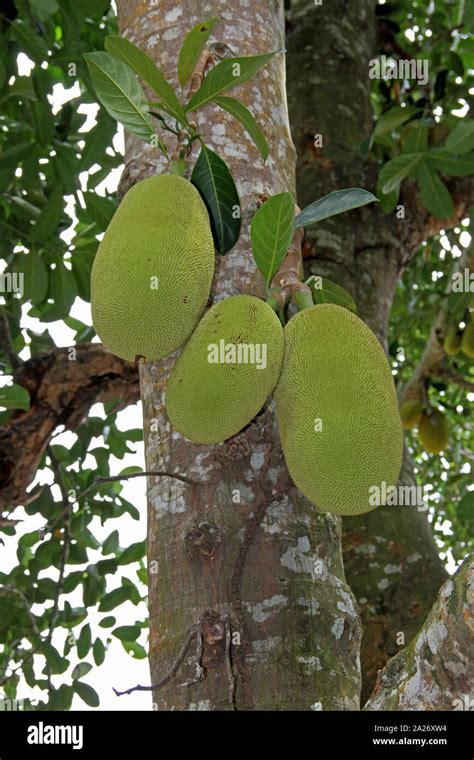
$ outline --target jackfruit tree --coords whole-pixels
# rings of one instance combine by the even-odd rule
[[[150,658],[150,685],[114,683],[118,701],[145,690],[159,710],[366,710],[457,709],[474,685],[472,574],[474,503],[472,490],[473,292],[474,123],[472,110],[474,14],[468,3],[268,0],[209,0],[203,18],[196,2],[117,0],[117,19],[109,2],[8,2],[0,21],[5,67],[0,69],[3,295],[0,356],[7,381],[1,391],[0,544],[17,559],[0,570],[0,686],[6,699],[23,699],[24,709],[68,709],[80,701],[97,708],[101,697],[86,679],[117,641],[134,659]],[[133,497],[123,494],[126,481],[147,492],[147,537],[126,546],[128,520],[140,517]],[[120,411],[142,398],[143,429],[120,430]],[[143,439],[145,461],[116,465]],[[71,345],[55,345],[55,323],[69,327]],[[91,317],[75,317],[77,302],[91,304]],[[117,195],[106,182],[123,165]],[[116,139],[117,123],[126,133],[123,158]],[[83,123],[92,104],[97,110],[95,126]]]

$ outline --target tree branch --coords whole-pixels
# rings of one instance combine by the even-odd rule
[[[56,428],[61,425],[71,430],[76,429],[87,416],[92,405],[97,402],[104,402],[117,399],[119,409],[140,399],[137,367],[107,352],[100,344],[82,344],[74,348],[75,354],[70,354],[73,349],[59,348],[34,356],[16,369],[14,373],[14,381],[27,389],[32,400],[29,410],[15,410],[0,430],[0,513],[3,508],[29,504],[38,496],[37,491],[27,493],[27,489],[34,477],[42,456]]]
[[[384,669],[379,672],[375,688],[364,709],[372,711],[397,710],[446,710],[469,709],[470,697],[474,691],[474,662],[472,655],[474,624],[474,554],[467,557],[455,576],[445,582],[427,619],[417,636],[409,646],[389,661]]]

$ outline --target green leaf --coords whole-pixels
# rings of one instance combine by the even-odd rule
[[[99,226],[101,230],[105,230],[110,222],[115,212],[117,207],[115,202],[109,199],[92,192],[84,192],[83,194],[87,212],[92,220]]]
[[[422,160],[418,166],[417,175],[421,195],[425,206],[435,217],[442,219],[450,218],[454,212],[453,202],[450,194],[447,188],[440,179],[437,173],[426,160]]]
[[[269,147],[265,136],[260,128],[251,112],[238,100],[231,97],[222,96],[215,98],[213,102],[233,116],[242,124],[266,161],[269,154]]]
[[[14,22],[10,24],[9,35],[16,39],[24,53],[25,51],[29,57],[35,62],[40,64],[48,59],[48,49],[46,44],[41,35],[36,32],[30,25],[20,18],[16,18]]]
[[[122,641],[122,645],[126,652],[132,655],[136,659],[144,659],[148,656],[146,650],[141,645],[136,642],[132,642]]]
[[[323,220],[333,216],[377,201],[377,198],[371,193],[365,190],[356,188],[342,190],[336,191],[329,194],[311,204],[295,217],[294,223],[296,227],[304,227]]]
[[[389,134],[398,127],[407,122],[415,114],[420,110],[414,106],[403,107],[399,106],[395,106],[383,114],[378,120],[373,133],[373,141],[377,141],[377,138]]]
[[[89,663],[85,662],[79,662],[74,668],[72,672],[71,676],[73,680],[77,680],[81,678],[91,671],[93,666]]]
[[[24,295],[26,299],[31,301],[33,305],[37,305],[43,301],[47,295],[49,279],[48,270],[41,255],[38,251],[32,250],[27,255],[23,254],[18,260],[18,265],[22,270],[24,274]]]
[[[116,628],[112,633],[115,637],[122,641],[135,641],[140,634],[140,626],[121,626]]]
[[[403,153],[386,163],[381,170],[379,178],[383,193],[388,194],[399,186],[403,179],[413,173],[424,154],[423,151],[410,153]]]
[[[58,5],[56,0],[29,0],[33,13],[39,17],[43,22],[58,11]]]
[[[212,230],[217,250],[223,255],[233,247],[239,238],[241,224],[240,201],[233,178],[225,162],[213,151],[203,144],[192,173],[191,181],[198,190],[205,203],[210,216]]]
[[[328,279],[320,277],[314,276],[308,279],[307,284],[311,287],[314,304],[322,304],[329,303],[339,305],[348,309],[356,313],[357,311],[356,305],[351,295],[345,289]]]
[[[116,552],[118,548],[119,544],[119,534],[118,530],[114,530],[105,540],[102,546],[102,553],[105,555]]]
[[[104,644],[100,638],[96,638],[96,639],[93,645],[93,656],[95,664],[99,666],[104,662],[105,658],[105,654],[106,652]]]
[[[104,618],[99,622],[99,626],[103,627],[104,628],[108,628],[113,627],[116,623],[116,618],[113,616],[108,616]]]
[[[435,169],[447,175],[460,177],[474,174],[474,151],[466,153],[461,156],[455,156],[448,152],[442,148],[435,148],[430,150],[426,154],[426,161]]]
[[[264,55],[225,59],[219,63],[208,73],[199,89],[193,96],[190,101],[186,106],[185,111],[187,112],[196,110],[214,99],[219,95],[224,92],[248,81],[255,75],[257,71],[269,62],[277,52],[273,52]]]
[[[106,594],[103,598],[99,606],[99,612],[108,612],[115,608],[124,602],[130,600],[130,589],[125,586],[121,586]]]
[[[48,102],[38,101],[32,104],[32,112],[34,120],[34,129],[36,141],[40,147],[48,147],[54,138],[54,118]]]
[[[400,191],[400,186],[398,185],[394,190],[387,194],[383,193],[381,187],[380,181],[380,177],[379,177],[376,190],[376,194],[379,199],[382,210],[387,214],[392,212],[396,207],[399,199]]]
[[[61,191],[56,188],[53,192],[34,223],[30,236],[31,242],[42,242],[46,240],[54,234],[62,216],[63,212],[63,196]]]
[[[422,121],[416,120],[407,126],[408,133],[404,143],[403,150],[404,153],[409,153],[413,152],[424,151],[428,149],[429,126]]]
[[[16,167],[23,156],[29,154],[33,146],[32,142],[29,141],[25,142],[19,143],[5,150],[0,153],[0,169]]]
[[[55,268],[49,271],[49,284],[48,297],[54,299],[54,305],[49,306],[41,315],[42,319],[46,321],[54,321],[68,314],[77,294],[77,290],[75,280],[71,271],[67,269],[62,261],[58,261]]]
[[[105,41],[105,49],[131,68],[146,82],[150,85],[159,98],[163,108],[178,121],[187,125],[187,120],[182,106],[173,89],[152,59],[144,52],[127,39],[117,36],[106,36]]]
[[[111,146],[114,134],[116,130],[116,122],[106,113],[102,109],[98,112],[97,123],[85,136],[85,145],[82,151],[79,167],[80,170],[91,167],[95,163],[101,164],[107,148]]]
[[[474,523],[474,491],[467,491],[463,496],[459,502],[456,508],[457,515],[461,521]]]
[[[450,133],[446,139],[445,148],[450,152],[457,155],[461,155],[468,152],[474,148],[474,119],[465,119],[462,123],[458,124]]]
[[[100,703],[99,697],[96,691],[90,686],[80,681],[75,681],[73,686],[74,690],[77,694],[88,706],[93,707],[98,707]]]
[[[91,634],[91,629],[89,624],[85,624],[81,630],[79,637],[77,641],[77,653],[79,658],[84,658],[88,653],[90,649],[92,643]]]
[[[73,251],[71,261],[73,274],[76,282],[78,294],[84,301],[90,301],[90,277],[93,263],[96,253],[96,245],[91,248],[87,248],[83,247],[77,248]]]
[[[59,652],[48,642],[43,642],[39,648],[40,653],[45,656],[47,663],[43,671],[45,673],[49,670],[54,674],[61,674],[65,672],[69,666],[69,661],[61,656]]]
[[[26,388],[17,384],[0,387],[0,407],[4,407],[8,409],[19,409],[28,410],[30,406],[30,395]]]
[[[123,552],[119,554],[118,559],[118,564],[123,565],[128,564],[132,562],[138,561],[143,558],[146,552],[146,541],[144,540],[133,544],[126,548]]]
[[[179,53],[178,62],[178,80],[182,88],[185,85],[193,72],[196,65],[209,37],[220,17],[216,16],[196,25],[185,37]]]
[[[144,93],[135,76],[127,65],[109,53],[103,52],[92,52],[84,55],[98,98],[111,116],[133,134],[148,142],[155,136],[152,123],[147,112],[148,106]]]
[[[295,205],[291,193],[286,192],[271,197],[258,209],[253,218],[250,229],[250,235],[254,259],[268,287],[273,277],[277,272],[287,252],[294,233],[293,221],[295,214]]]

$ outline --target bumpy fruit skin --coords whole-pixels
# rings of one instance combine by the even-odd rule
[[[419,436],[421,444],[426,451],[433,454],[438,454],[446,449],[449,439],[449,426],[445,416],[436,410],[430,414],[423,415],[419,427]]]
[[[444,340],[443,344],[443,348],[446,354],[450,356],[456,355],[459,351],[461,347],[462,339],[462,333],[455,327],[451,327],[448,331]]]
[[[467,324],[463,332],[462,337],[461,347],[464,354],[470,358],[474,358],[474,322],[470,320]]]
[[[421,401],[414,399],[409,399],[400,406],[400,415],[403,428],[408,430],[417,426],[421,419],[423,407]]]
[[[235,435],[251,421],[261,409],[278,381],[283,360],[284,348],[284,339],[282,326],[274,311],[263,300],[250,296],[238,295],[218,302],[205,314],[177,360],[170,376],[166,390],[166,409],[174,429],[193,442],[205,444],[221,442]],[[220,346],[223,339],[225,345],[266,345],[266,368],[258,369],[256,363],[209,363],[209,346]]]
[[[151,361],[163,358],[183,344],[193,331],[207,303],[214,269],[214,248],[208,214],[200,195],[190,182],[179,176],[161,175],[143,180],[132,187],[126,194],[109,225],[96,255],[91,276],[91,300],[94,328],[105,346],[119,357],[132,361],[139,355]]]
[[[285,328],[285,357],[281,376],[275,394],[277,416],[284,456],[292,479],[301,491],[322,510],[340,515],[358,515],[372,510],[378,505],[370,502],[370,488],[396,485],[401,467],[403,446],[401,425],[395,388],[389,366],[383,350],[373,333],[356,315],[341,306],[326,304],[304,309],[288,322]],[[322,430],[316,431],[317,420],[322,422]]]

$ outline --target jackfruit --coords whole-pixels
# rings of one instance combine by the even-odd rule
[[[461,347],[464,354],[470,358],[474,358],[474,321],[469,321],[466,326],[463,332],[462,336]]]
[[[373,510],[383,498],[384,487],[395,486],[401,469],[403,442],[396,392],[389,365],[384,352],[375,336],[362,320],[346,308],[331,303],[304,309],[289,321],[285,328],[285,356],[281,376],[275,391],[276,411],[283,451],[290,474],[297,487],[322,510],[340,515],[357,515]]]
[[[449,439],[449,425],[444,415],[438,411],[432,411],[423,415],[419,427],[419,436],[421,444],[426,451],[433,454],[437,454],[446,449]]]
[[[458,353],[461,347],[462,338],[462,334],[457,327],[451,327],[448,331],[445,337],[443,344],[443,349],[447,355],[452,356]]]
[[[96,255],[91,276],[91,303],[94,328],[105,346],[118,356],[133,362],[138,355],[152,361],[163,358],[181,346],[192,333],[207,303],[214,269],[214,248],[208,213],[198,192],[191,183],[179,176],[159,175],[138,182],[126,194],[109,225]]]
[[[168,381],[165,403],[169,418],[174,428],[192,442],[206,444],[221,442],[236,434],[252,421],[277,383],[283,361],[284,345],[283,329],[277,315],[266,302],[252,296],[238,295],[219,302],[205,314],[177,360]]]
[[[417,399],[409,399],[400,405],[400,415],[403,428],[408,430],[417,426],[420,421],[423,409],[421,401]]]

